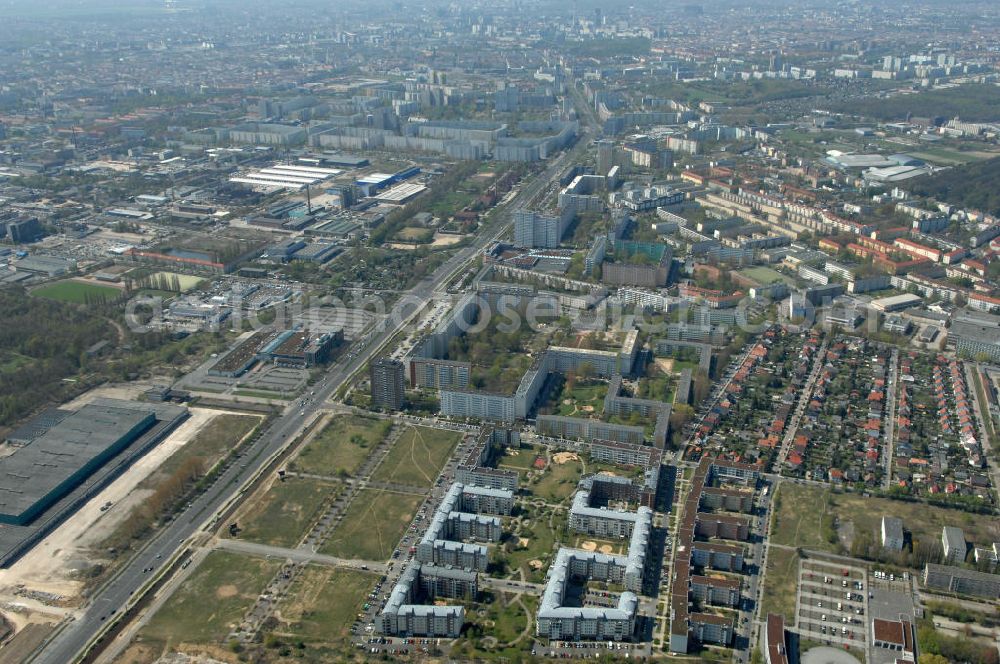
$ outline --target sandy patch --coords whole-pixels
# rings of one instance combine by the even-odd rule
[[[234,597],[239,593],[238,588],[234,585],[222,585],[216,590],[215,594],[218,599],[224,599]]]
[[[603,470],[598,472],[598,475],[611,476],[616,477],[619,475],[613,471],[607,470]]]
[[[580,407],[580,410],[590,413],[594,412],[594,406],[590,405],[585,405]]]
[[[542,569],[544,565],[541,560],[535,559],[531,559],[533,560],[528,561],[528,565],[534,570],[538,570]]]
[[[567,398],[567,399],[562,400],[562,404],[565,405],[569,405],[573,402],[570,401],[572,400]]]
[[[672,373],[675,360],[672,358],[654,358],[654,364],[665,373]]]
[[[60,407],[74,411],[98,398],[106,398],[130,400],[139,400],[140,395],[155,385],[160,385],[173,382],[172,379],[151,379],[146,381],[139,381],[130,383],[101,386],[88,391]]]
[[[557,452],[553,457],[553,461],[557,464],[562,465],[571,461],[578,461],[579,457],[576,453],[570,452]]]
[[[604,544],[599,549],[602,554],[610,554],[613,552],[613,548],[611,545],[605,544]]]
[[[24,596],[15,596],[15,586],[23,585],[26,589],[61,596],[60,604],[74,604],[83,583],[72,578],[73,571],[99,561],[104,552],[94,552],[94,547],[106,538],[130,513],[132,508],[147,496],[148,492],[134,490],[138,484],[153,472],[171,455],[186,444],[189,440],[221,411],[193,408],[188,419],[166,439],[140,459],[33,548],[31,552],[16,562],[9,568],[0,570],[0,603],[29,604]],[[62,614],[63,610],[40,604],[38,610]],[[100,390],[98,394],[88,393],[88,401],[97,396],[112,396],[108,390]],[[101,507],[108,502],[113,505],[102,513]]]
[[[580,544],[580,548],[586,551],[597,551],[597,542],[592,540],[588,540]]]
[[[431,244],[432,247],[450,246],[461,242],[465,236],[463,235],[448,234],[436,233]]]
[[[518,546],[521,548],[526,548],[529,546],[530,542],[529,538],[519,537],[518,542]]]

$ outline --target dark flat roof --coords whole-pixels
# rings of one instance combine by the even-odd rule
[[[134,438],[153,425],[155,418],[152,412],[101,404],[89,404],[57,423],[25,446],[15,449],[12,454],[0,460],[0,513],[15,516],[23,514],[60,487],[73,476],[109,452],[125,438]]]

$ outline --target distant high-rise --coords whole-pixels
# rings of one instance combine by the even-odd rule
[[[614,142],[609,140],[601,140],[596,142],[597,148],[597,175],[606,176],[608,172],[614,165]]]
[[[401,361],[388,358],[378,358],[371,363],[370,374],[372,406],[393,410],[400,410],[404,401],[405,366]]]
[[[514,213],[514,244],[520,247],[531,248],[557,248],[573,216],[573,210],[567,208],[551,214],[545,214],[527,210],[519,210]]]
[[[37,218],[33,218],[22,219],[9,224],[8,229],[11,241],[15,244],[21,244],[35,242],[43,237],[43,229]]]

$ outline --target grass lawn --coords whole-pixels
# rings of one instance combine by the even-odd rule
[[[532,522],[510,541],[504,543],[505,558],[511,570],[521,569],[529,581],[541,582],[545,577],[545,573],[554,554],[553,548],[555,545],[557,532],[566,527],[566,513],[556,513],[551,526],[549,524],[549,516],[547,512],[539,512],[537,508],[531,508],[531,514],[524,517]],[[529,564],[531,560],[540,560],[544,564],[540,569],[536,569]],[[523,545],[519,538],[527,540]]]
[[[161,271],[153,274],[148,277],[150,285],[154,287],[166,280],[166,286],[167,284],[172,292],[175,284],[179,285],[180,292],[187,292],[193,289],[205,279],[200,277],[172,272],[165,272]]]
[[[945,165],[960,164],[987,159],[997,155],[987,152],[965,151],[953,150],[946,148],[930,148],[926,149],[921,149],[916,152],[909,153],[918,158],[940,165]]]
[[[795,597],[799,560],[796,550],[771,547],[768,554],[766,575],[762,593],[760,615],[766,616],[769,612],[784,615],[788,625],[795,624]]]
[[[625,466],[601,462],[588,459],[586,463],[588,474],[604,472],[608,474],[635,479],[643,478],[645,474],[645,470],[640,466]]]
[[[533,494],[549,502],[560,502],[568,498],[575,492],[577,484],[583,472],[582,462],[570,460],[563,464],[551,463],[546,471],[539,481],[529,487]]]
[[[856,533],[866,531],[874,534],[879,530],[882,514],[901,517],[905,529],[912,532],[914,547],[922,541],[940,541],[942,528],[947,525],[961,527],[967,539],[981,546],[989,546],[1000,539],[1000,520],[993,516],[974,514],[959,510],[880,498],[868,498],[853,494],[835,494],[833,498],[833,503],[842,523],[853,522]]]
[[[210,553],[194,572],[141,630],[136,639],[140,641],[155,641],[163,643],[222,644],[230,631],[240,620],[281,565],[280,561],[250,557],[228,552],[216,551]]]
[[[59,301],[73,303],[82,303],[106,300],[111,301],[121,296],[122,291],[115,287],[72,280],[66,280],[39,287],[31,292],[31,295]]]
[[[423,499],[420,495],[391,493],[373,489],[363,489],[353,500],[340,524],[322,548],[322,553],[345,558],[380,561],[389,559]]]
[[[303,478],[290,477],[282,481],[277,481],[239,517],[239,524],[242,529],[239,538],[276,546],[293,547],[299,543],[308,527],[317,516],[323,501],[339,490],[336,485]]]
[[[333,418],[313,440],[304,447],[296,459],[290,464],[290,468],[299,472],[328,476],[334,476],[340,474],[352,475],[368,456],[373,448],[383,440],[391,428],[391,421],[351,415]]]
[[[740,274],[756,281],[762,285],[766,285],[775,281],[788,282],[788,278],[779,272],[771,268],[764,266],[755,266],[738,271]]]
[[[418,227],[405,227],[396,234],[396,239],[403,242],[425,243],[430,242],[433,238],[434,233],[433,229]]]
[[[1000,538],[1000,519],[916,502],[910,502],[845,493],[835,493],[828,489],[803,486],[784,481],[779,490],[771,539],[772,543],[826,550],[837,550],[828,538],[835,517],[839,518],[840,528],[851,523],[855,534],[865,532],[876,535],[883,515],[901,517],[905,529],[911,532],[915,547],[922,540],[939,540],[943,526],[950,525],[963,528],[967,539],[981,546],[987,546]]]
[[[282,639],[295,642],[302,641],[311,646],[342,646],[347,641],[350,627],[377,579],[368,573],[310,564],[293,583],[281,608],[281,624],[275,629],[275,635]]]
[[[985,393],[981,374],[975,367],[972,372],[974,377],[973,384],[980,406],[984,408],[984,413],[983,424],[986,430],[986,434],[993,445],[1000,445],[1000,440],[997,439],[995,428],[993,425],[993,417],[987,406],[988,402]]]
[[[506,645],[514,641],[528,629],[530,637],[533,632],[533,617],[538,607],[538,599],[532,595],[523,594],[519,603],[513,594],[499,593],[493,597],[493,601],[487,604],[477,604],[467,608],[467,620],[481,628],[483,636],[495,638],[498,643],[495,647],[487,647],[488,642],[481,637],[465,636],[458,640],[450,653],[451,659],[461,661],[478,661],[507,662],[536,661],[530,655],[533,644],[533,638],[524,638],[513,645]]]
[[[11,373],[16,371],[21,367],[35,361],[34,359],[17,353],[12,351],[0,351],[0,374],[5,373]]]
[[[835,545],[830,540],[830,533],[833,532],[834,509],[830,502],[830,490],[806,487],[783,481],[778,490],[770,539],[773,544],[805,547],[824,550],[835,550]]]
[[[373,475],[373,480],[428,487],[433,485],[438,475],[462,437],[461,432],[423,427],[408,427],[403,433]]]
[[[699,364],[698,362],[683,360],[674,360],[673,369],[674,373],[678,374],[685,369],[690,369],[693,371],[699,368]]]
[[[604,383],[592,383],[580,381],[571,389],[563,389],[556,407],[556,415],[587,417],[595,415],[599,415],[603,412],[604,400],[608,386]]]
[[[629,542],[628,538],[621,540],[603,539],[593,536],[581,533],[572,533],[568,545],[569,547],[582,549],[584,543],[591,542],[596,545],[598,551],[602,553],[606,553],[618,555],[627,553]],[[604,546],[611,547],[610,551],[601,550]]]
[[[263,420],[260,416],[223,413],[212,419],[185,445],[171,456],[151,475],[140,484],[140,488],[151,488],[171,475],[190,458],[199,456],[203,461],[203,467],[207,470],[228,454],[248,434]]]
[[[534,461],[538,455],[545,456],[545,449],[539,445],[531,448],[508,449],[503,457],[499,459],[498,466],[515,470],[530,470],[534,469]]]

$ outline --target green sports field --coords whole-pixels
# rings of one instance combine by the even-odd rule
[[[776,281],[788,282],[788,278],[775,270],[764,266],[756,266],[744,269],[739,271],[740,274],[756,281],[762,285],[766,285]]]
[[[72,280],[66,280],[42,286],[32,291],[32,295],[58,301],[73,303],[80,303],[93,302],[105,300],[110,301],[117,299],[121,294],[120,290],[112,286],[108,286]]]

